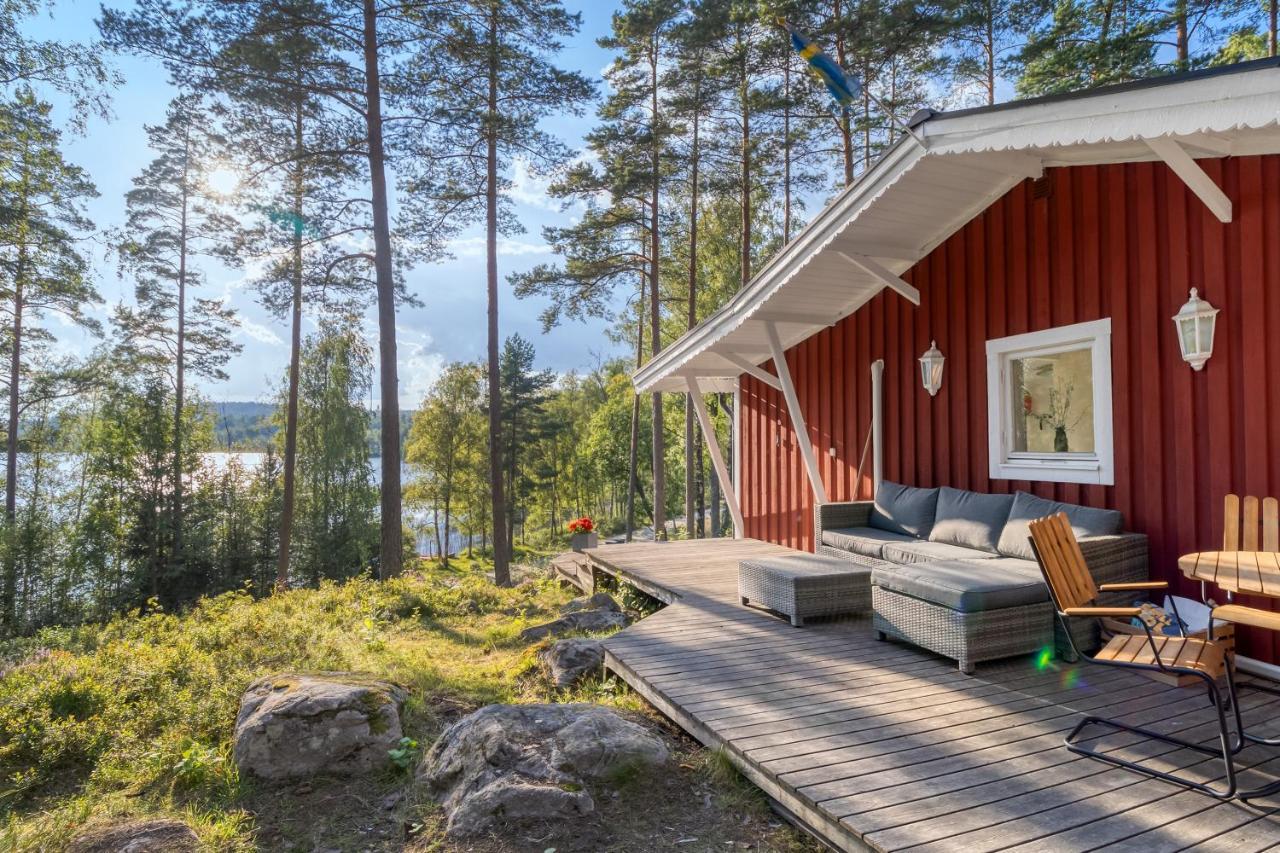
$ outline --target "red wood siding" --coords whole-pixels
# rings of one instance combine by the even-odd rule
[[[1183,593],[1196,594],[1175,569],[1178,554],[1221,547],[1224,494],[1280,495],[1280,155],[1199,161],[1234,202],[1234,223],[1220,224],[1163,164],[1147,163],[1049,169],[1050,195],[1033,199],[1031,180],[1018,185],[904,275],[922,292],[918,309],[887,290],[852,316],[790,349],[788,359],[830,499],[846,500],[870,494],[870,456],[860,490],[853,481],[870,423],[870,363],[884,358],[885,423],[884,474],[890,480],[924,486],[946,485],[988,492],[1030,491],[1045,497],[1123,510],[1127,527],[1151,537],[1152,576],[1172,580]],[[985,340],[1105,317],[1112,318],[1116,483],[1110,487],[989,480]],[[812,499],[781,394],[746,376],[741,385],[742,496],[747,535],[812,550]],[[1182,362],[1171,319],[1194,286],[1220,311],[1214,355],[1199,374]],[[943,386],[932,400],[919,384],[917,359],[933,337],[947,358]],[[1264,631],[1246,631],[1241,638],[1245,654],[1280,662],[1280,641]]]

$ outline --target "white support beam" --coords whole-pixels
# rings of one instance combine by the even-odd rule
[[[738,500],[738,492],[729,475],[719,444],[717,436],[709,417],[697,378],[690,376],[687,380],[689,398],[692,403],[703,436],[708,448],[712,463],[733,522],[736,538],[743,538],[744,524]],[[686,518],[686,525],[691,522]]]
[[[869,256],[854,254],[839,251],[838,254],[847,261],[878,280],[887,287],[891,288],[909,301],[916,305],[920,305],[920,293],[916,288]]]
[[[815,500],[819,504],[828,503],[828,496],[821,478],[813,448],[794,387],[776,326],[766,323],[766,328],[773,360],[783,394],[806,468]]]
[[[777,377],[739,355],[735,353],[718,351],[718,355],[738,368],[772,388],[779,391],[783,388]]]
[[[1222,223],[1232,222],[1233,213],[1231,201],[1209,175],[1204,171],[1178,142],[1169,137],[1144,139],[1145,143],[1158,158],[1164,162]]]

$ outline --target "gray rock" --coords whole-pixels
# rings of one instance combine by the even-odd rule
[[[604,707],[589,704],[491,705],[449,726],[425,757],[418,776],[447,814],[447,835],[458,838],[482,834],[503,823],[510,825],[564,821],[592,813],[595,806],[586,782],[613,779],[668,763],[670,755],[662,739]]]
[[[560,688],[570,687],[586,677],[600,672],[604,662],[604,646],[599,640],[583,638],[558,640],[539,653],[539,658],[555,685]]]
[[[628,617],[623,613],[604,610],[584,610],[570,613],[550,622],[528,628],[521,632],[520,639],[527,642],[537,641],[547,637],[555,637],[576,632],[592,632],[611,631],[628,626]]]
[[[156,819],[113,824],[91,829],[73,839],[67,849],[71,853],[196,853],[199,847],[198,837],[188,825],[178,820]]]
[[[239,770],[267,779],[305,778],[320,773],[363,774],[389,765],[388,751],[396,746],[402,736],[400,710],[407,695],[398,685],[349,673],[282,673],[254,681],[242,698],[235,728],[234,754]]]
[[[617,612],[622,612],[622,609],[612,596],[607,593],[600,592],[589,596],[582,596],[571,600],[561,608],[561,612],[565,614],[588,610],[597,610]]]

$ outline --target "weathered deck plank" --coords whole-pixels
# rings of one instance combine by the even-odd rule
[[[790,552],[752,539],[603,546],[588,553],[597,571],[626,579],[671,605],[606,641],[607,666],[698,739],[725,752],[746,776],[823,838],[839,849],[1081,851],[1115,845],[1115,849],[1258,851],[1280,844],[1280,819],[1261,808],[1225,802],[1067,752],[1061,740],[1084,714],[1110,715],[1208,741],[1215,731],[1202,693],[1165,686],[1127,672],[1055,663],[1044,669],[1023,658],[979,667],[976,677],[961,676],[952,662],[904,645],[876,642],[864,617],[817,622],[801,630],[737,601],[737,561],[746,557]],[[1202,754],[1110,733],[1102,748],[1212,780],[1221,766]],[[1251,745],[1240,755],[1246,785],[1280,776],[1280,753]],[[1241,696],[1246,719],[1280,718],[1280,698],[1252,691]]]

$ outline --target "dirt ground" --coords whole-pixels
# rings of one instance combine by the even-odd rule
[[[315,780],[304,784],[259,788],[245,804],[257,824],[256,849],[282,853],[385,853],[392,850],[413,853],[643,853],[649,851],[806,853],[823,849],[772,812],[762,794],[733,771],[727,763],[656,716],[644,721],[664,736],[673,752],[673,769],[658,776],[636,779],[616,788],[600,786],[591,789],[597,812],[576,822],[512,828],[485,838],[454,842],[444,838],[444,815],[409,779],[389,777],[355,783],[351,780]]]

